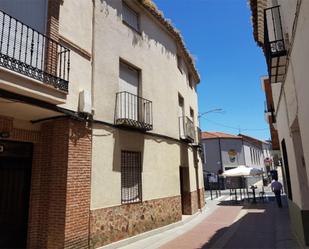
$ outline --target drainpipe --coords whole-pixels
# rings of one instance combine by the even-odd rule
[[[97,0],[92,0],[92,35],[91,40],[92,38],[91,44],[92,48],[91,46],[91,98],[92,104],[91,102],[92,110],[92,119],[94,116],[94,74],[94,65],[95,59],[94,61],[95,55],[94,51],[95,41],[95,35],[94,37],[95,29],[95,1]],[[88,247],[89,247],[91,243],[90,239],[91,235],[90,233],[91,229],[91,221],[90,210],[89,210],[88,229]],[[90,122],[91,124],[91,129],[93,133],[93,126],[94,122]]]
[[[95,0],[92,0],[92,20],[92,40],[91,57],[91,92],[92,106],[92,110],[94,110],[94,86],[95,64]],[[91,112],[93,112],[92,114],[94,115],[94,111]]]
[[[219,137],[218,141],[219,145],[219,150],[220,154],[218,155],[220,155],[220,159],[221,167],[222,172],[224,172],[223,167],[222,155],[221,144],[221,140]]]
[[[194,166],[195,170],[196,180],[197,198],[198,204],[198,209],[201,209],[202,208],[201,203],[200,189],[199,183],[198,168],[198,156],[197,156],[198,154],[197,147],[192,147],[193,151]]]

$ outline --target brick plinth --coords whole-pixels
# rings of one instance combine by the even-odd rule
[[[95,248],[123,239],[166,225],[176,222],[181,220],[181,199],[179,195],[174,197],[170,197],[159,199],[146,201],[141,203],[124,205],[107,208],[92,210],[90,216],[90,248]]]

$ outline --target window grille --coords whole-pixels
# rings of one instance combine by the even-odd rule
[[[142,174],[141,159],[141,152],[123,151],[121,153],[121,203],[124,204],[130,203],[134,203],[142,201],[142,177],[141,172]]]
[[[139,31],[139,16],[137,12],[136,12],[132,9],[126,4],[123,1],[123,21],[131,27],[137,31]]]

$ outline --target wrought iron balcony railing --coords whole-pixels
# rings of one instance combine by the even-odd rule
[[[193,122],[189,117],[185,116],[181,116],[180,118],[179,116],[179,125],[180,139],[184,140],[188,142],[194,142],[195,138],[196,140],[195,131],[195,127]]]
[[[198,127],[196,127],[196,144],[200,145],[201,144],[202,136],[202,132],[200,128]]]
[[[264,10],[264,50],[268,68],[268,71],[271,83],[282,82],[284,78],[286,73],[287,53],[282,26],[280,11],[280,6],[273,6],[275,7],[268,8]]]
[[[265,102],[264,104],[265,108],[264,112],[265,114],[265,118],[268,123],[269,121],[269,117],[268,119],[269,115],[271,118],[271,122],[274,123],[276,122],[275,111],[275,110],[272,104],[268,104]]]
[[[128,92],[118,92],[116,95],[115,119],[115,124],[117,125],[129,127],[133,128],[147,131],[148,130],[153,130],[152,103],[153,102]]]
[[[68,91],[68,87],[70,64],[70,50],[52,39],[42,34],[0,10],[0,66],[40,81],[55,88],[66,92]]]

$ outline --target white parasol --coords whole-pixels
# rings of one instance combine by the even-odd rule
[[[236,168],[225,171],[222,175],[225,176],[229,177],[246,176],[256,176],[261,175],[263,174],[263,170],[258,168],[249,167],[244,165],[241,165]]]

